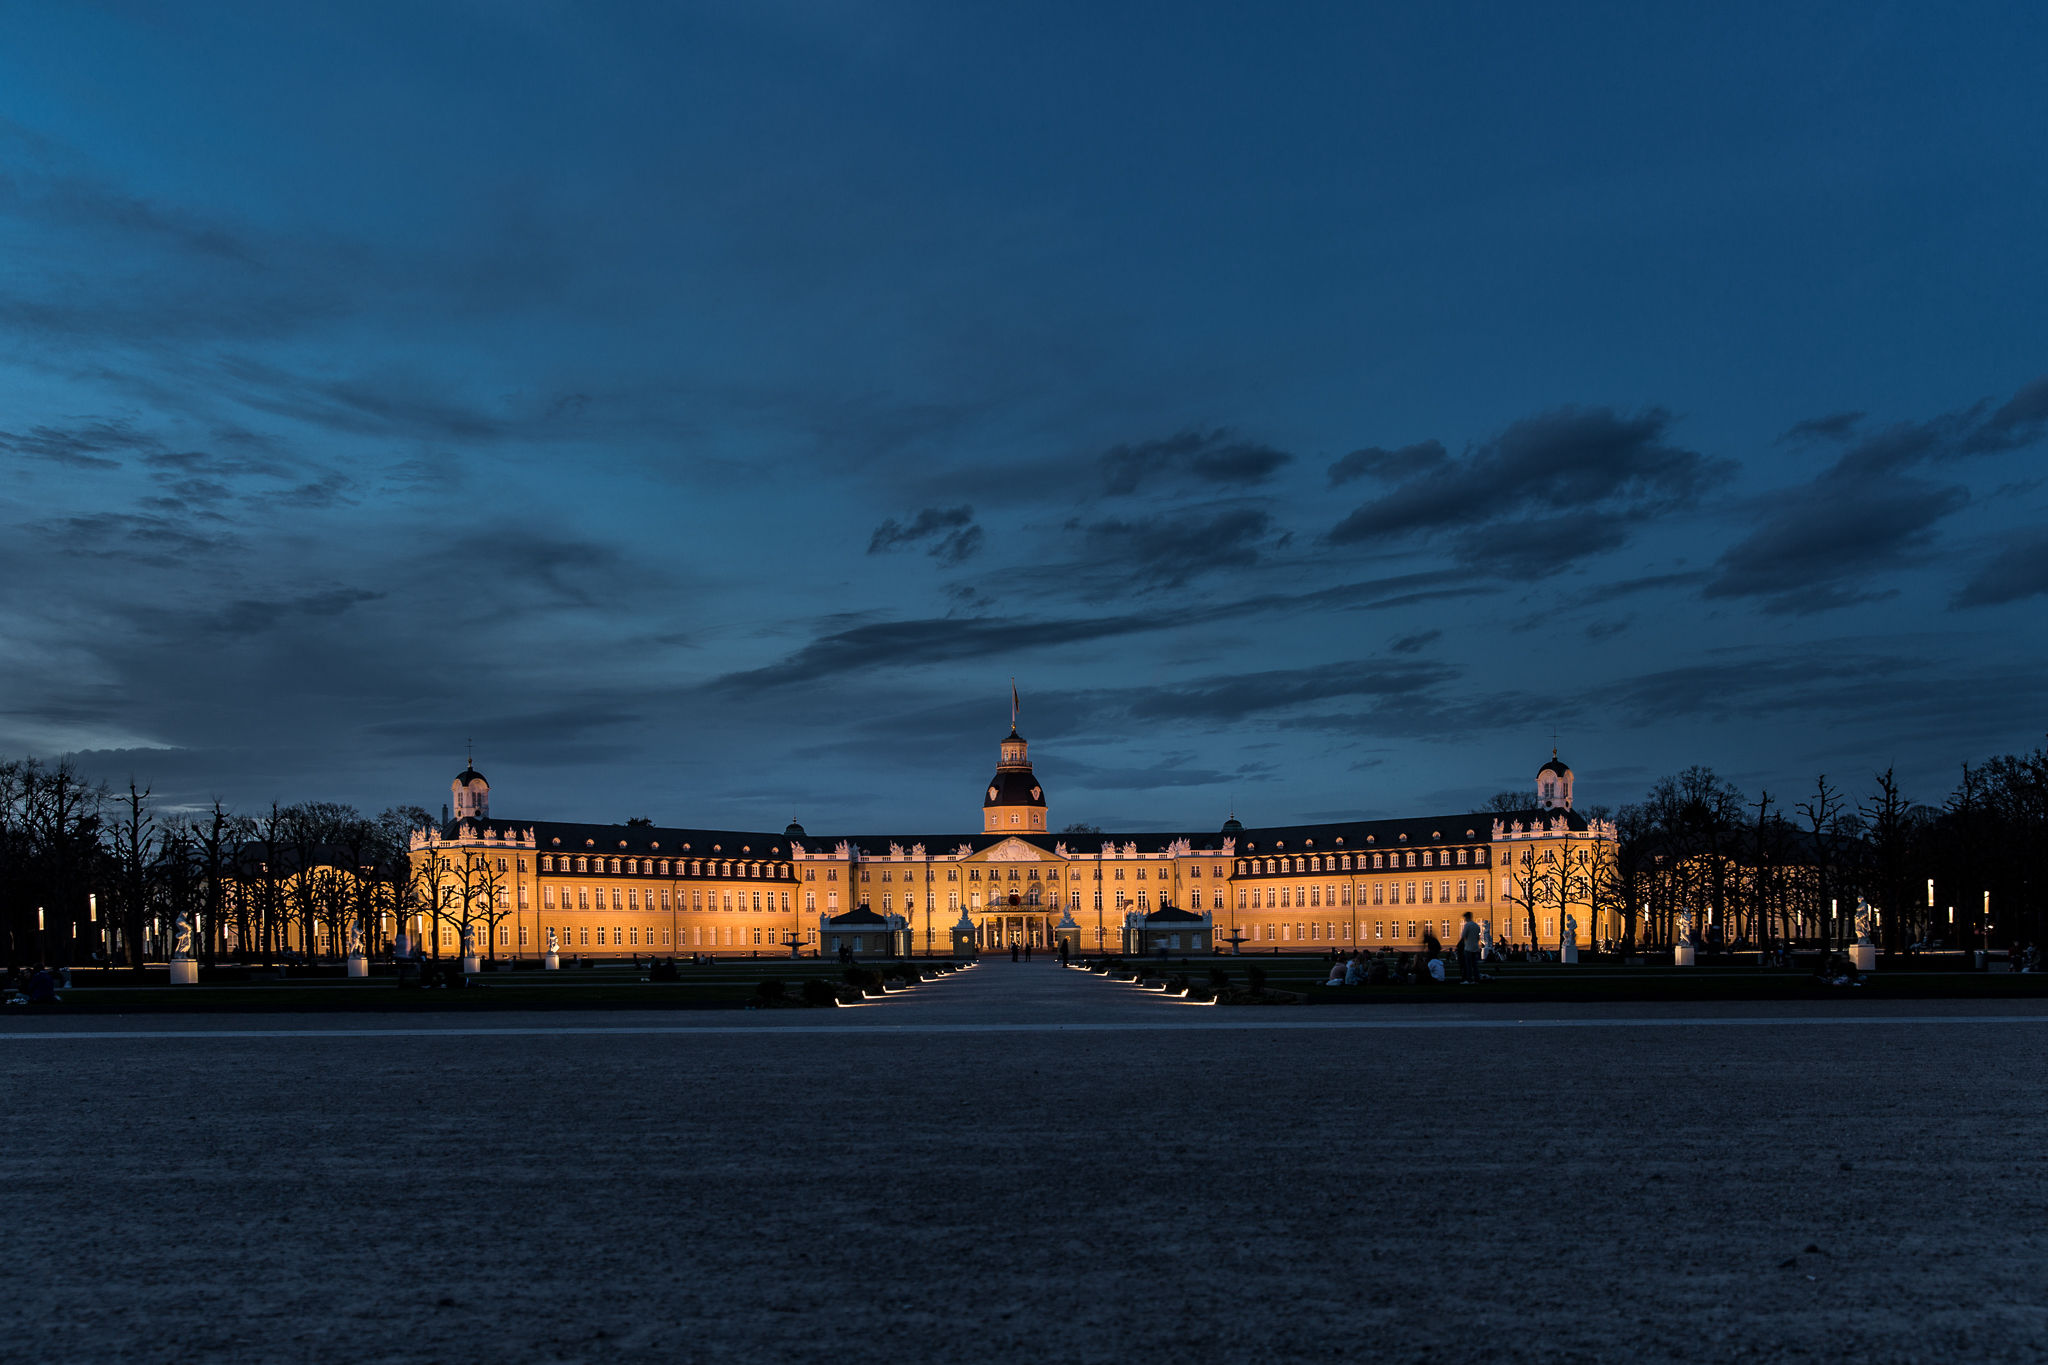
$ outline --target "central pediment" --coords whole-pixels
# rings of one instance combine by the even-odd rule
[[[1012,837],[1005,840],[989,849],[985,856],[988,861],[1007,862],[1041,861],[1047,858],[1043,851],[1023,840]]]

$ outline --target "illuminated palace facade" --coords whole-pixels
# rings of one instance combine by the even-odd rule
[[[1613,858],[1613,826],[1573,810],[1573,773],[1554,757],[1539,770],[1526,811],[1251,828],[1233,818],[1212,833],[1053,834],[1025,741],[1012,727],[984,793],[980,829],[970,834],[813,837],[799,823],[774,832],[499,819],[491,814],[490,785],[472,766],[456,777],[446,829],[420,831],[412,840],[415,879],[438,884],[442,906],[473,906],[459,917],[415,917],[411,938],[437,934],[443,952],[459,945],[458,921],[472,924],[480,954],[530,957],[546,951],[551,930],[564,956],[771,955],[830,950],[839,916],[893,935],[917,954],[1049,945],[1062,935],[1084,951],[1116,951],[1143,917],[1163,910],[1220,950],[1291,952],[1417,947],[1427,931],[1450,944],[1465,910],[1509,942],[1536,939],[1554,944],[1571,914],[1581,945],[1620,936],[1621,915],[1600,902],[1601,873]]]

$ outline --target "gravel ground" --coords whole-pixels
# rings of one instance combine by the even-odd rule
[[[2048,1359],[2048,1117],[2043,1104],[2048,1013],[2032,1005],[1887,1006],[1895,1022],[1834,1023],[1815,1005],[1712,1011],[1737,1026],[1686,1026],[1682,1010],[1377,1009],[1361,1015],[1188,1008],[1055,968],[997,963],[863,1010],[708,1016],[625,1033],[556,1033],[621,1017],[479,1016],[376,1021],[398,1033],[338,1033],[359,1023],[295,1016],[0,1020],[0,1092],[9,1097],[0,1352],[14,1359],[399,1361],[801,1358],[867,1360],[1388,1357],[1437,1360]]]

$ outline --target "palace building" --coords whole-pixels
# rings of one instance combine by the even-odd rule
[[[1582,945],[1620,936],[1621,914],[1602,894],[1614,850],[1614,826],[1573,809],[1573,772],[1554,756],[1538,770],[1527,810],[1254,828],[1231,818],[1213,832],[1049,833],[1047,798],[1013,723],[984,794],[980,830],[970,834],[811,835],[801,823],[773,832],[523,820],[492,815],[490,783],[472,765],[454,779],[448,824],[414,834],[414,880],[432,888],[440,913],[413,915],[409,937],[444,952],[457,948],[466,925],[483,955],[534,957],[555,941],[565,956],[784,955],[853,949],[942,955],[1066,941],[1082,952],[1147,950],[1285,952],[1417,947],[1427,932],[1450,944],[1465,910],[1503,941],[1556,943],[1570,914]]]

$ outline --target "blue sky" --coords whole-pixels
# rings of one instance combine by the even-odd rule
[[[1518,17],[1496,7],[751,5],[7,7],[0,83],[0,753],[68,754],[118,783],[132,773],[174,801],[439,803],[471,737],[505,815],[823,828],[967,828],[1017,679],[1055,821],[1167,829],[1453,808],[1528,779],[1556,736],[1590,801],[1619,802],[1693,761],[1784,798],[1823,770],[1854,786],[1893,763],[1922,800],[1945,793],[1960,761],[2037,744],[2046,710],[2048,311],[2044,20],[2036,6],[1566,7]]]

